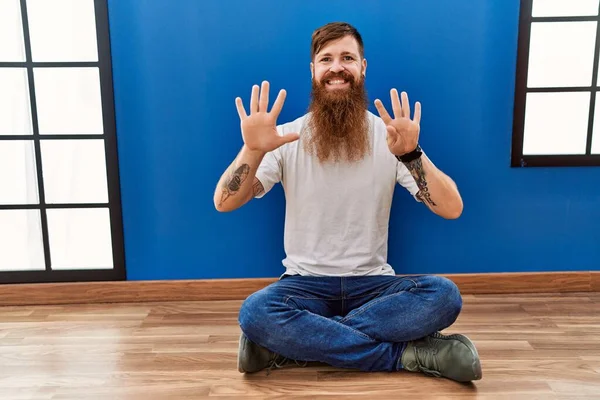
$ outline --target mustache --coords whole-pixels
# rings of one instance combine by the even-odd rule
[[[325,84],[327,80],[331,80],[333,79],[340,78],[346,80],[350,83],[353,84],[355,80],[353,75],[350,73],[346,71],[335,72],[329,71],[322,78],[320,83]]]

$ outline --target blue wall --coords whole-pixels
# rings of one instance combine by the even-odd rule
[[[371,98],[387,98],[391,86],[408,91],[412,101],[419,100],[423,105],[421,143],[435,163],[458,183],[466,205],[462,218],[452,221],[442,220],[411,199],[403,189],[397,190],[391,219],[389,260],[398,273],[441,273],[572,270],[600,270],[600,168],[562,168],[510,169],[510,158],[519,0],[452,0],[321,1],[231,0],[110,0],[109,5],[128,280],[155,279],[274,277],[281,273],[284,197],[280,185],[265,198],[227,215],[215,211],[212,200],[216,181],[242,145],[234,98],[240,94],[247,102],[251,85],[268,78],[274,91],[286,88],[289,95],[279,121],[285,122],[305,113],[310,90],[309,49],[311,30],[329,21],[344,20],[355,24],[364,36],[368,63],[367,86]]]

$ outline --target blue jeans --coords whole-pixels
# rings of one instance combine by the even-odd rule
[[[401,358],[407,342],[421,338],[446,328],[455,322],[462,308],[462,298],[456,285],[449,279],[437,276],[420,276],[316,277],[288,276],[250,295],[242,305],[239,315],[239,321],[242,331],[251,341],[285,357],[300,361],[319,361],[336,367],[358,369],[364,371],[394,371],[402,369]]]

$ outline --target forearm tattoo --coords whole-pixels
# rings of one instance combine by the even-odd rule
[[[250,170],[249,164],[243,164],[235,169],[227,179],[223,182],[222,189],[222,194],[220,204],[221,205],[231,196],[235,195],[240,189],[247,178]]]
[[[419,158],[415,160],[405,164],[405,165],[415,179],[418,187],[420,191],[415,195],[419,200],[431,206],[436,206],[436,204],[431,198],[428,187],[427,188],[426,174],[423,168],[422,160],[423,159]]]
[[[264,189],[264,188],[261,182],[257,179],[256,178],[253,187],[253,196],[257,196],[262,193],[263,193]]]

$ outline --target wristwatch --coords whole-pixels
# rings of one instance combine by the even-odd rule
[[[412,151],[401,156],[396,155],[396,157],[400,162],[407,163],[413,161],[417,159],[422,156],[422,151],[421,147],[417,143],[417,147]]]

